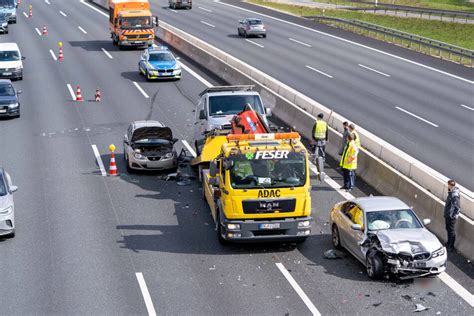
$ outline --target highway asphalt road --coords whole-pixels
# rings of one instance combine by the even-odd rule
[[[192,10],[173,10],[167,8],[167,0],[154,1],[153,9],[160,19],[205,41],[242,60],[328,107],[448,177],[455,179],[470,190],[474,190],[474,134],[472,130],[474,123],[474,91],[473,86],[474,72],[470,69],[353,34],[236,0],[194,0]],[[244,38],[237,37],[237,21],[247,17],[261,17],[267,27],[268,38]],[[433,68],[427,68],[367,48],[367,46],[424,64]],[[363,44],[357,46],[348,40]]]
[[[332,248],[327,223],[329,207],[344,197],[326,183],[313,182],[313,235],[306,243],[295,248],[290,245],[242,245],[223,247],[217,241],[207,206],[200,198],[199,184],[193,180],[190,186],[179,186],[173,181],[164,181],[161,174],[127,174],[123,163],[121,140],[130,121],[142,119],[157,119],[170,126],[181,140],[191,141],[194,103],[205,84],[186,71],[179,82],[147,82],[136,72],[140,50],[118,51],[110,41],[105,17],[77,1],[32,0],[34,17],[27,19],[23,14],[25,3],[21,6],[18,22],[1,41],[16,41],[26,57],[24,79],[14,84],[25,93],[21,94],[22,113],[20,119],[0,120],[0,164],[8,170],[19,190],[15,195],[16,209],[16,238],[0,240],[0,273],[2,280],[0,291],[0,313],[6,315],[72,315],[137,314],[188,315],[221,314],[308,315],[312,306],[324,315],[362,313],[389,315],[414,312],[416,302],[443,314],[470,315],[473,308],[453,290],[455,283],[435,278],[418,280],[414,282],[370,281],[365,274],[363,266],[350,256],[339,260],[323,260],[323,251]],[[472,267],[460,257],[453,256],[447,271],[461,286],[473,293]],[[110,158],[107,148],[111,142],[117,145],[119,177],[102,177],[91,145],[97,145],[101,160],[107,165]],[[67,85],[80,85],[85,102],[74,102]],[[57,57],[58,41],[64,42],[64,62],[55,61],[50,51]],[[91,102],[96,86],[101,88],[103,100],[99,103]],[[35,28],[41,29],[44,24],[48,29],[48,36],[39,36]],[[336,170],[328,171],[340,185],[341,180]],[[305,302],[295,288],[299,288],[308,298]],[[370,189],[365,189],[354,194],[361,195],[370,193]]]

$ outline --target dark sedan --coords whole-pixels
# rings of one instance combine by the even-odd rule
[[[9,79],[0,79],[0,117],[20,117],[20,103],[17,95],[23,91],[19,90],[17,91]]]

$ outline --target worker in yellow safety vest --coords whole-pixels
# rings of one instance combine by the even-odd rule
[[[340,189],[346,189],[348,192],[352,190],[355,185],[355,171],[357,168],[357,160],[359,149],[355,142],[355,136],[352,132],[348,136],[348,140],[347,144],[344,149],[341,159],[340,164],[341,169],[342,167],[343,174],[344,184]]]
[[[355,139],[354,140],[356,144],[357,148],[361,149],[361,143],[359,135],[354,124],[350,124],[349,127],[349,129],[350,133],[354,134]]]
[[[322,157],[324,161],[325,159],[325,148],[326,142],[328,139],[328,130],[327,123],[323,120],[324,116],[323,113],[319,113],[317,117],[317,119],[313,127],[313,131],[312,133],[314,149],[315,158],[320,157]]]

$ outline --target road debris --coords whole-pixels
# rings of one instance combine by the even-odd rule
[[[429,307],[425,307],[424,305],[420,304],[416,304],[416,310],[415,308],[414,312],[421,312],[429,309]]]
[[[214,264],[213,266],[208,269],[210,270],[216,270],[216,266]]]
[[[331,249],[324,252],[324,258],[329,259],[339,259],[344,258],[344,254],[341,252],[334,249]]]

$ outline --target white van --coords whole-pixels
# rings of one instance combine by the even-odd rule
[[[16,43],[0,43],[0,78],[6,78],[23,80],[23,65],[22,60],[26,59],[21,54],[20,49]]]

